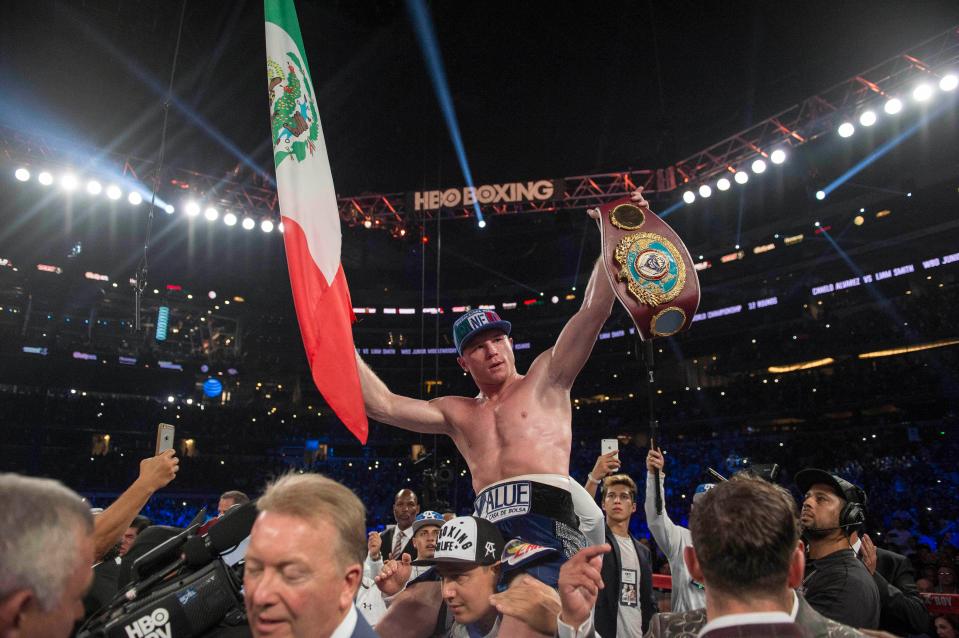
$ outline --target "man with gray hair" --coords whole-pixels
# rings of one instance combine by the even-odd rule
[[[377,635],[357,612],[353,602],[361,581],[366,550],[365,525],[366,514],[364,506],[352,491],[335,481],[317,474],[287,474],[270,485],[257,503],[259,514],[251,533],[244,574],[245,603],[253,637],[284,636],[311,638],[371,638]]]
[[[88,507],[77,494],[54,480],[32,478],[11,474],[0,474],[0,612],[0,636],[14,635],[26,638],[65,638],[70,635],[76,622],[84,617],[83,597],[92,580],[94,556],[93,520]]]

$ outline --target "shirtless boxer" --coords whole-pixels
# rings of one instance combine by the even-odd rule
[[[497,524],[505,539],[518,538],[552,550],[533,566],[523,565],[523,570],[555,588],[559,569],[563,561],[587,544],[579,530],[571,490],[579,487],[569,477],[572,411],[569,392],[612,309],[615,297],[601,261],[596,261],[581,306],[564,327],[554,346],[538,356],[524,376],[516,370],[509,322],[501,320],[495,312],[474,310],[462,315],[454,325],[454,340],[462,369],[470,373],[480,392],[476,397],[443,397],[426,401],[394,394],[357,355],[360,379],[367,413],[371,419],[415,432],[450,435],[468,465],[476,494],[476,514]],[[641,207],[647,205],[639,190],[632,196]],[[509,636],[526,634],[521,622]],[[505,618],[500,631],[507,631],[514,618]],[[590,216],[598,220],[599,210],[589,210]],[[387,623],[380,623],[380,630],[386,635]]]

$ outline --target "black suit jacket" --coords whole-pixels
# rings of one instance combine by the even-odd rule
[[[397,528],[394,525],[384,532],[381,536],[382,544],[381,551],[384,561],[390,558],[394,537],[394,533]],[[417,560],[417,552],[412,542],[412,537],[403,548],[402,553],[406,553],[410,554],[412,560]]]
[[[600,593],[596,603],[594,620],[596,631],[605,638],[612,638],[616,637],[621,569],[622,564],[619,544],[607,526],[606,531],[606,542],[611,545],[612,551],[604,555],[601,574],[605,587]],[[652,593],[652,575],[650,551],[630,534],[640,565],[639,599],[643,622],[642,632],[646,633],[651,617],[656,611]]]
[[[881,607],[880,628],[897,636],[929,632],[931,619],[916,588],[913,566],[908,558],[900,554],[877,547],[877,564],[873,578],[879,590]]]

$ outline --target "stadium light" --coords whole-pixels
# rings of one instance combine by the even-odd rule
[[[915,87],[912,93],[913,99],[918,102],[926,102],[932,98],[934,90],[930,84],[922,83]]]
[[[208,221],[212,222],[217,220],[219,216],[219,212],[216,208],[212,207],[208,207],[204,212],[204,216]]]
[[[864,127],[869,127],[875,124],[877,120],[877,114],[872,110],[866,110],[860,114],[859,123]]]
[[[236,215],[231,212],[227,212],[224,216],[223,220],[226,225],[232,227],[237,223],[237,219]]]
[[[86,190],[90,195],[97,195],[101,193],[103,189],[101,183],[96,180],[92,180],[87,181]]]
[[[748,173],[744,171],[737,171],[734,175],[734,181],[738,184],[743,185],[747,183],[749,179]]]
[[[53,178],[51,174],[47,171],[43,171],[38,175],[38,179],[39,183],[45,186],[50,186],[53,182]]]
[[[786,154],[784,150],[780,149],[775,149],[770,155],[770,159],[773,164],[779,165],[785,162],[786,158]]]
[[[261,230],[265,233],[269,233],[273,231],[274,227],[274,223],[268,219],[266,219],[261,222],[260,226]]]
[[[243,229],[248,230],[252,230],[255,226],[255,221],[249,217],[245,217],[242,222]]]
[[[826,197],[826,193],[822,190],[818,190],[815,194],[816,199],[821,201],[825,199]]]
[[[729,190],[731,186],[731,182],[727,178],[723,177],[718,180],[716,185],[719,191],[725,191]]]
[[[712,193],[712,190],[710,186],[706,184],[704,184],[699,187],[698,192],[701,197],[706,198],[710,197]]]
[[[685,191],[682,196],[685,203],[690,204],[694,202],[696,198],[695,194],[691,191]]]
[[[838,127],[837,132],[840,137],[846,138],[851,137],[855,133],[855,129],[854,125],[850,122],[844,122]]]
[[[166,204],[164,208],[165,212],[169,215],[169,214],[173,214],[175,211],[175,207],[171,204]]]
[[[18,181],[25,182],[30,179],[30,174],[29,170],[23,167],[19,167],[15,172],[15,176]]]
[[[884,105],[884,110],[887,114],[892,115],[898,114],[902,110],[903,106],[902,102],[897,98],[890,98]]]
[[[118,200],[122,195],[122,191],[116,184],[112,184],[107,187],[106,192],[108,198],[112,200]]]
[[[64,190],[68,191],[72,191],[76,189],[78,185],[78,180],[76,176],[70,173],[62,175],[61,182],[61,186]]]
[[[135,206],[142,203],[143,199],[139,192],[135,191],[131,191],[128,196],[128,200],[130,204]]]
[[[482,229],[486,227],[486,225],[487,225],[485,220],[480,220],[478,223],[478,227]]]
[[[766,169],[766,164],[764,160],[760,159],[757,159],[751,164],[751,168],[754,173],[759,174],[763,173]]]
[[[944,76],[940,79],[939,86],[940,90],[947,92],[954,91],[959,85],[959,76],[951,73]]]

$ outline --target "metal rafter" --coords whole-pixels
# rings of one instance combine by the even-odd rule
[[[565,177],[565,193],[554,201],[487,205],[482,208],[487,216],[555,212],[559,210],[597,206],[622,197],[642,185],[649,194],[668,193],[680,188],[705,182],[736,170],[759,156],[767,157],[772,150],[798,147],[834,130],[841,118],[850,117],[864,105],[899,94],[919,78],[937,79],[946,69],[955,72],[959,57],[959,26],[955,26],[908,50],[665,168]],[[197,199],[239,212],[257,216],[278,217],[277,193],[271,186],[240,181],[229,175],[219,178],[188,170],[170,168],[164,177],[162,197],[171,200],[173,193],[194,195]],[[408,204],[406,192],[338,197],[340,219],[350,225],[369,223],[395,232],[435,219],[471,218],[475,213],[471,207],[446,208],[430,211],[414,211]],[[8,129],[0,129],[0,154],[12,161],[65,163],[79,154],[75,146],[49,142]],[[153,163],[137,158],[124,158],[101,151],[93,151],[98,162],[116,164],[124,174],[149,184]]]

